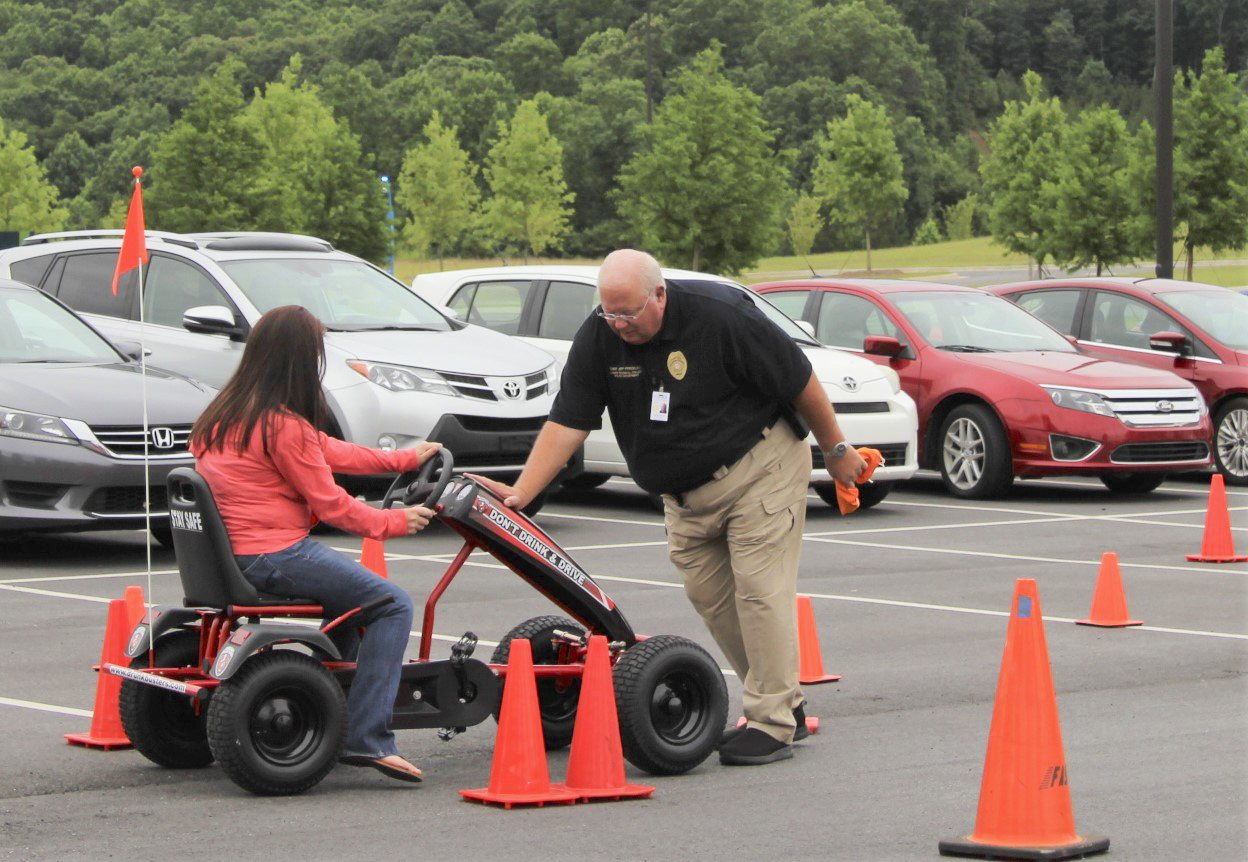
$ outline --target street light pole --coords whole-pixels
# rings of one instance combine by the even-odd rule
[[[1156,63],[1154,85],[1157,127],[1156,132],[1156,277],[1168,279],[1173,277],[1173,113],[1172,109],[1173,71],[1173,0],[1156,0],[1155,40],[1156,44]]]
[[[388,262],[387,272],[393,276],[395,269],[395,218],[393,200],[390,179],[388,175],[381,175],[379,179],[386,195],[387,205],[386,223],[388,236],[387,240]]]

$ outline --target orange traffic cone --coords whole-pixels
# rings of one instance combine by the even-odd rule
[[[1220,473],[1212,475],[1201,554],[1197,555],[1187,555],[1187,561],[1211,562],[1222,563],[1248,561],[1248,556],[1236,556],[1233,544],[1224,480]]]
[[[1142,621],[1129,619],[1125,594],[1121,579],[1117,555],[1113,552],[1105,552],[1103,556],[1096,584],[1089,618],[1075,621],[1077,624],[1104,627],[1123,627],[1141,625]]]
[[[117,750],[130,748],[131,744],[122,727],[118,704],[121,682],[119,678],[100,669],[98,673],[96,693],[90,730],[85,734],[64,734],[68,743],[106,750]],[[101,668],[106,662],[126,666],[125,647],[129,635],[127,606],[124,599],[110,600],[100,662]]]
[[[542,805],[548,802],[575,803],[579,793],[550,785],[530,644],[527,639],[512,640],[497,733],[489,787],[458,791],[464,799],[486,803],[501,803],[506,809],[518,804]]]
[[[127,631],[127,637],[142,621],[146,614],[147,608],[142,586],[132,585],[125,588],[124,599],[126,604],[128,624]]]
[[[1018,579],[997,688],[974,832],[968,836],[939,841],[940,854],[997,859],[1069,859],[1107,851],[1110,839],[1097,836],[1083,836],[1076,834],[1059,721],[1035,579]]]
[[[836,681],[842,678],[838,675],[825,674],[811,600],[809,596],[799,595],[797,601],[799,656],[799,680],[801,684],[808,685]]]
[[[650,797],[655,787],[626,783],[623,755],[607,640],[604,636],[594,635],[590,639],[581,686],[565,784],[555,786],[573,792],[580,800]]]
[[[384,549],[384,541],[364,537],[360,563],[371,571],[383,578],[388,578],[387,565]]]

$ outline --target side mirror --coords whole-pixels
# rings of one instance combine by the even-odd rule
[[[864,338],[863,350],[865,354],[885,356],[892,358],[899,357],[907,347],[900,340],[891,336],[869,335]]]
[[[144,349],[139,342],[124,340],[112,342],[116,349],[131,360],[136,362],[141,360],[143,356],[148,356],[152,355],[152,349]]]
[[[816,338],[815,328],[813,324],[806,320],[802,319],[795,319],[794,321],[799,328],[800,328],[813,339]]]
[[[182,325],[188,331],[201,334],[220,334],[239,339],[245,334],[245,330],[235,319],[233,312],[227,306],[195,306],[183,312]]]
[[[1151,335],[1149,339],[1149,345],[1152,350],[1175,353],[1179,356],[1185,356],[1190,352],[1191,346],[1187,335],[1172,331],[1160,331]]]

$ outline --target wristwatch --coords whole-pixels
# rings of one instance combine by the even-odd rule
[[[844,456],[849,451],[850,447],[849,443],[843,440],[836,444],[834,448],[827,453],[830,458],[834,459],[838,459]]]

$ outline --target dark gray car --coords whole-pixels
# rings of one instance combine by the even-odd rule
[[[34,288],[0,278],[0,531],[143,528],[144,524],[144,467],[143,388],[139,365],[57,301]],[[147,440],[153,532],[161,541],[169,538],[164,478],[173,467],[194,464],[186,449],[191,426],[211,398],[211,390],[187,378],[149,367],[146,382],[149,429]],[[137,356],[139,345],[119,345]]]

